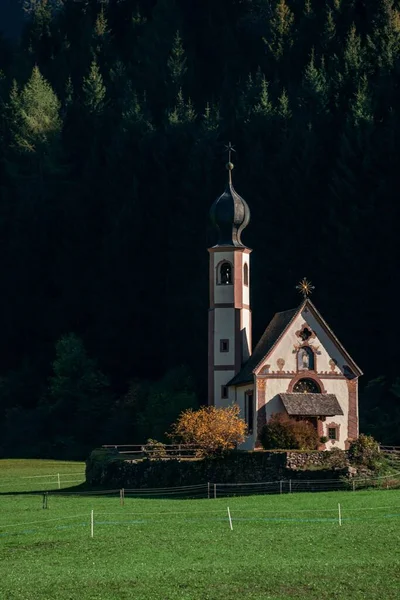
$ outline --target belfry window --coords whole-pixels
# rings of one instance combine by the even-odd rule
[[[320,393],[321,391],[318,384],[312,379],[306,378],[302,379],[301,379],[294,385],[293,389],[293,393]]]
[[[232,283],[232,267],[230,263],[226,262],[223,262],[220,268],[220,283],[223,285],[231,285]]]
[[[248,286],[249,284],[249,272],[248,265],[249,264],[245,263],[243,269],[243,281],[244,285]]]
[[[298,370],[314,370],[315,366],[314,365],[314,354],[310,347],[304,346],[298,350],[297,355],[297,364]]]

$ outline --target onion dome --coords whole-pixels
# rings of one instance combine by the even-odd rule
[[[215,200],[210,210],[210,215],[212,223],[219,233],[217,246],[224,246],[245,247],[241,240],[241,233],[249,223],[250,219],[250,210],[248,205],[244,199],[236,192],[232,184],[232,172],[234,165],[229,161],[226,166],[229,173],[229,178],[228,183],[222,195]]]

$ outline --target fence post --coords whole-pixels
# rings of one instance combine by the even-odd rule
[[[230,530],[233,530],[233,528],[231,516],[229,506],[227,509],[228,513],[230,528]]]
[[[217,485],[218,484],[214,483],[214,499],[218,498],[217,497]]]
[[[292,493],[292,481],[290,478],[289,483],[289,493]]]
[[[208,499],[210,499],[210,482],[208,482],[207,486],[208,484]]]
[[[58,489],[61,489],[60,475],[58,472]]]
[[[122,489],[120,489],[120,505],[123,506],[124,504],[124,490]]]
[[[280,480],[280,494],[282,494],[282,484],[283,484],[282,480]]]
[[[94,511],[92,508],[91,513],[91,538],[95,537],[94,536]]]
[[[355,491],[356,487],[355,486],[355,482],[354,479],[352,483],[353,491]]]

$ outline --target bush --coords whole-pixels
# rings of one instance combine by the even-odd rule
[[[348,459],[345,451],[334,447],[328,452],[326,452],[326,465],[330,468],[336,470],[341,469],[345,469],[348,465]]]
[[[163,458],[167,456],[166,447],[163,443],[153,439],[149,438],[146,443],[145,452],[151,458]]]
[[[262,428],[259,439],[265,449],[289,449],[312,450],[317,449],[319,442],[319,436],[312,424],[306,421],[298,421],[289,417],[286,413],[279,413],[271,416],[269,422]]]
[[[183,412],[176,423],[172,426],[172,433],[170,437],[177,438],[187,444],[193,444],[199,446],[203,454],[226,451],[234,449],[239,444],[244,442],[247,427],[243,419],[239,418],[240,408],[236,405],[225,408],[217,408],[213,406],[203,407],[196,411],[190,409]]]
[[[373,470],[378,469],[383,461],[380,452],[380,448],[378,443],[372,436],[361,434],[358,439],[351,443],[348,453],[349,459],[352,464],[361,465]]]

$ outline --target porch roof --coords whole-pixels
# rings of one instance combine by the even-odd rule
[[[312,393],[281,393],[279,396],[288,414],[292,416],[327,416],[344,415],[343,411],[337,399],[336,395],[332,394]]]

